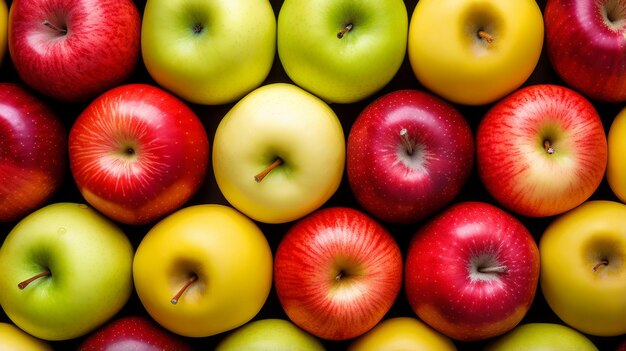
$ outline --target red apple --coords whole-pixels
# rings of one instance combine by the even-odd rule
[[[88,100],[119,84],[131,76],[139,59],[140,47],[140,14],[132,0],[14,0],[10,8],[8,41],[10,56],[21,79],[28,85],[48,96],[61,100],[72,101]]]
[[[544,16],[546,39],[546,50],[551,63],[558,75],[570,86],[591,98],[605,101],[616,102],[626,101],[626,2],[619,0],[548,0],[545,7]]]
[[[181,100],[159,88],[144,84],[129,84],[112,89],[94,100],[79,116],[70,130],[69,139],[69,154],[71,171],[79,190],[87,202],[111,219],[128,224],[144,224],[155,220],[181,207],[198,190],[206,174],[209,156],[209,142],[203,125],[195,113]]]
[[[79,346],[77,351],[126,351],[130,350],[135,351],[192,351],[191,346],[185,343],[180,337],[167,331],[151,320],[140,316],[126,316],[115,320],[102,327],[88,336]]]
[[[295,223],[289,230],[278,246],[274,263],[274,283],[280,303],[290,319],[301,328],[321,338],[333,340],[344,340],[358,336],[368,331],[379,322],[393,304],[401,288],[402,280],[402,256],[398,245],[386,229],[369,216],[355,209],[340,207],[332,207],[316,211]]]
[[[62,183],[66,172],[67,156],[67,132],[61,121],[46,104],[21,85],[9,83],[0,83],[0,223],[17,220],[40,207],[56,192]]]
[[[510,330],[520,322],[531,306],[537,289],[539,274],[539,252],[533,237],[521,222],[511,215],[490,204],[478,202],[463,202],[451,206],[416,232],[408,248],[405,272],[405,286],[408,301],[419,318],[442,333],[457,340],[468,341],[482,340],[500,335]]]
[[[489,193],[503,206],[521,215],[539,217],[560,214],[577,206],[590,197],[602,182],[607,162],[607,142],[601,119],[594,107],[585,97],[566,87],[548,84],[541,84],[522,88],[501,100],[488,111],[478,126],[476,141],[477,165],[479,177]]]
[[[464,117],[450,104],[428,93],[415,90],[401,90],[386,94],[368,105],[357,118],[351,128],[347,144],[347,177],[354,196],[361,206],[375,216],[385,221],[396,223],[409,223],[416,222],[436,212],[454,199],[469,176],[473,164],[474,144],[472,132]]]

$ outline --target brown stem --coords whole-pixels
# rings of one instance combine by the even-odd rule
[[[477,270],[480,273],[503,273],[507,271],[509,267],[505,266],[490,266],[488,267],[478,267]]]
[[[553,154],[555,150],[554,149],[554,148],[549,140],[545,140],[543,145],[545,150],[548,154]]]
[[[197,275],[193,274],[178,292],[170,301],[171,303],[175,305],[178,301],[182,295],[187,289],[190,285],[194,283],[198,279]]]
[[[256,182],[260,182],[275,168],[282,164],[282,159],[278,158],[277,157],[271,165],[267,168],[261,172],[254,176],[254,178]]]
[[[67,29],[61,28],[55,25],[49,21],[47,20],[45,20],[41,23],[44,25],[58,32],[59,34],[63,35],[67,34]]]
[[[353,24],[350,23],[346,25],[341,31],[337,33],[337,38],[341,39],[353,28]]]
[[[30,283],[40,278],[51,275],[51,272],[49,271],[45,271],[40,273],[39,273],[34,276],[23,281],[19,283],[18,282],[18,287],[21,291],[22,290],[27,287]]]
[[[477,34],[479,37],[480,38],[488,42],[488,43],[492,43],[495,40],[493,36],[487,32],[483,30],[479,30],[477,33]]]
[[[413,149],[413,145],[411,141],[408,136],[408,132],[407,132],[406,128],[402,128],[399,133],[402,138],[403,143],[405,146],[408,154],[411,155],[412,155],[414,151]]]
[[[609,262],[607,259],[603,259],[595,265],[592,269],[593,272],[595,272],[602,266],[608,266]]]

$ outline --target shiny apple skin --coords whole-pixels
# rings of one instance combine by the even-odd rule
[[[467,341],[482,340],[500,335],[514,328],[523,318],[531,306],[537,290],[540,265],[539,251],[535,241],[525,226],[512,215],[490,204],[470,201],[453,205],[417,231],[409,245],[405,267],[405,287],[408,301],[419,318],[442,333],[456,340]],[[480,266],[507,266],[504,273],[478,273],[473,270]]]
[[[467,180],[472,169],[474,156],[474,140],[469,124],[457,109],[445,101],[427,92],[415,90],[399,90],[384,95],[367,106],[352,125],[347,143],[347,176],[352,191],[359,204],[370,213],[382,220],[394,223],[414,223],[438,211],[455,198]],[[399,132],[405,129],[414,150],[410,156]]]
[[[79,190],[87,202],[110,218],[121,223],[136,225],[152,222],[179,208],[194,195],[204,181],[208,166],[209,154],[209,140],[203,125],[196,114],[181,100],[157,87],[140,83],[124,85],[110,90],[93,101],[79,116],[71,128],[69,136],[69,155],[71,172]],[[133,150],[129,156],[128,149]]]
[[[25,87],[19,84],[7,83],[0,83],[0,222],[15,221],[42,206],[60,187],[66,174],[67,156],[67,131],[62,122],[51,108]]]
[[[402,255],[398,245],[388,231],[369,216],[356,209],[341,207],[332,207],[318,210],[295,223],[279,244],[274,263],[274,283],[280,303],[292,322],[315,336],[330,340],[344,340],[364,334],[377,324],[391,307],[399,293],[402,282]]]
[[[13,63],[20,77],[25,83],[41,93],[62,101],[87,101],[123,82],[133,74],[140,57],[140,14],[133,0],[17,0],[12,2],[9,15],[8,46]],[[58,27],[67,28],[67,33],[63,35],[42,23],[46,20]]]

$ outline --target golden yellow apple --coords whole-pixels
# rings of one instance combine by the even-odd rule
[[[626,202],[626,115],[626,108],[622,108],[615,117],[610,127],[607,138],[608,146],[608,158],[606,174],[607,180],[613,192],[622,202]]]

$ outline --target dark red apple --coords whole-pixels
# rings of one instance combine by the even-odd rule
[[[512,329],[523,319],[533,302],[538,284],[540,261],[538,248],[533,238],[525,226],[513,216],[490,204],[478,202],[462,202],[447,209],[416,232],[408,248],[405,272],[405,286],[408,301],[419,318],[442,333],[457,340],[468,341],[482,340],[500,335]]]
[[[9,83],[0,83],[0,223],[17,220],[40,207],[56,192],[63,182],[67,163],[67,132],[61,121],[46,103],[42,101],[21,85]]]
[[[8,35],[9,52],[16,70],[23,81],[28,85],[48,96],[61,100],[72,101],[86,101],[123,82],[133,73],[140,56],[140,28],[141,20],[139,12],[132,0],[14,0],[10,7]]]
[[[144,224],[155,220],[181,207],[198,190],[206,175],[209,157],[209,141],[202,123],[194,112],[181,100],[159,88],[145,84],[129,84],[112,89],[94,100],[79,116],[71,128],[69,136],[69,155],[71,171],[79,190],[87,202],[113,220],[127,224]]]
[[[333,340],[344,340],[358,336],[368,331],[380,321],[393,304],[401,288],[402,280],[402,256],[398,245],[386,229],[369,216],[355,209],[340,207],[333,207],[316,211],[300,220],[293,225],[279,244],[274,263],[274,282],[280,303],[290,319],[301,328],[321,338]]]
[[[461,114],[452,105],[429,93],[415,90],[401,90],[386,94],[368,105],[357,118],[351,128],[347,143],[347,175],[350,187],[356,199],[365,210],[382,220],[395,223],[409,223],[416,222],[436,212],[454,199],[466,181],[472,169],[474,150],[473,136],[469,125]]]

